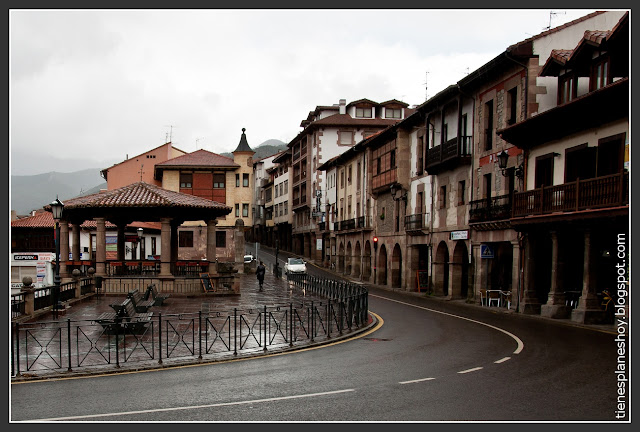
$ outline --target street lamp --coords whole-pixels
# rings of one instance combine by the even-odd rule
[[[402,200],[407,201],[407,194],[406,190],[403,195],[402,192],[402,188],[400,185],[393,184],[390,188],[391,195],[393,200],[396,201]]]
[[[139,227],[137,230],[137,233],[140,245],[140,256],[139,254],[141,262],[143,259],[143,246],[144,244],[142,239],[143,233],[143,228]]]
[[[50,204],[53,217],[55,224],[55,235],[56,257],[56,266],[54,278],[54,283],[52,307],[54,319],[58,318],[59,299],[60,287],[60,277],[59,273],[60,269],[60,222],[64,208],[64,204],[57,197],[55,201]]]
[[[505,150],[501,150],[503,151],[497,155],[499,168],[502,170],[502,175],[506,177],[509,174],[506,171],[508,160],[509,155]],[[522,179],[524,176],[523,164],[515,167],[514,175],[517,177]]]

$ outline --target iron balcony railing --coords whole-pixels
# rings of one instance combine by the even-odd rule
[[[513,217],[518,217],[556,212],[569,212],[607,207],[614,207],[629,204],[629,172],[622,172],[616,174],[572,182],[554,186],[546,186],[528,191],[515,193],[513,203]]]
[[[354,219],[349,219],[340,222],[340,230],[345,230],[354,229],[356,225],[356,220]]]
[[[512,207],[512,196],[508,194],[498,196],[476,200],[470,202],[470,210],[469,214],[470,222],[482,222],[486,221],[507,219],[511,217]]]
[[[412,231],[425,230],[429,229],[430,219],[430,213],[422,213],[418,214],[409,215],[405,216],[405,231]]]

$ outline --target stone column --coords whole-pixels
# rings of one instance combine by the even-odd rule
[[[534,247],[531,234],[527,233],[525,237],[524,275],[524,289],[523,296],[521,300],[521,313],[526,314],[539,314],[541,310],[541,306],[537,298],[535,286],[535,265],[533,253]]]
[[[488,283],[488,279],[487,266],[488,262],[487,259],[482,259],[481,254],[481,244],[472,244],[472,251],[475,255],[475,266],[474,290],[475,300],[477,304],[481,304],[482,300],[480,293],[480,289],[486,289]]]
[[[171,253],[172,249],[171,238],[171,218],[161,218],[161,257],[160,276],[171,276]]]
[[[604,321],[605,317],[605,313],[600,307],[597,296],[592,266],[594,263],[593,252],[591,245],[591,233],[588,229],[584,234],[584,257],[583,286],[582,293],[577,306],[572,312],[571,317],[572,321],[588,324],[596,324]]]
[[[521,253],[519,244],[517,240],[512,242],[511,241],[512,249],[512,270],[511,309],[515,308],[517,304],[517,300],[520,290],[520,264],[520,255]]]
[[[59,238],[60,246],[60,275],[61,279],[69,276],[67,273],[67,267],[66,263],[69,259],[69,233],[68,222],[62,220],[58,223],[60,223],[60,240]]]
[[[239,273],[244,273],[244,265],[243,261],[244,255],[244,245],[245,241],[244,236],[244,223],[242,219],[237,219],[236,221],[234,233],[234,258],[235,266],[238,270]]]
[[[121,223],[117,225],[117,261],[125,261],[125,224]]]
[[[72,224],[72,261],[78,261],[81,259],[80,246],[80,224]]]
[[[560,269],[559,260],[560,262],[558,235],[556,231],[551,231],[552,248],[551,255],[551,285],[547,303],[541,306],[541,315],[546,317],[557,318],[568,318],[570,314],[570,308],[565,305],[565,296],[560,286]]]
[[[95,256],[96,264],[96,276],[106,276],[106,239],[105,218],[95,218],[96,224],[96,258]]]
[[[216,241],[216,228],[218,221],[215,219],[206,221],[207,225],[207,259],[209,262],[208,270],[210,274],[217,274]]]

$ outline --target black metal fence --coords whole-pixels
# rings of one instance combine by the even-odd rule
[[[265,353],[269,350],[282,349],[328,340],[364,327],[368,324],[368,292],[365,287],[304,275],[289,275],[289,282],[296,288],[326,299],[319,301],[306,301],[225,311],[206,310],[185,314],[159,314],[144,322],[107,321],[89,320],[73,320],[30,323],[12,323],[11,363],[12,376],[18,377],[27,373],[72,371],[80,369],[84,371],[112,366],[116,368],[135,363],[136,368],[144,365],[232,358],[240,354]]]

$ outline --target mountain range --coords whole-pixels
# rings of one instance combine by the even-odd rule
[[[107,184],[101,176],[100,171],[106,167],[96,167],[73,172],[65,173],[55,171],[33,175],[11,175],[10,198],[10,208],[15,211],[17,215],[27,215],[33,210],[39,209],[58,198],[63,202],[67,199],[96,193],[107,188]],[[253,148],[256,153],[254,159],[260,159],[277,153],[288,148],[285,142],[271,139]],[[232,153],[220,153],[225,156],[232,157]]]

